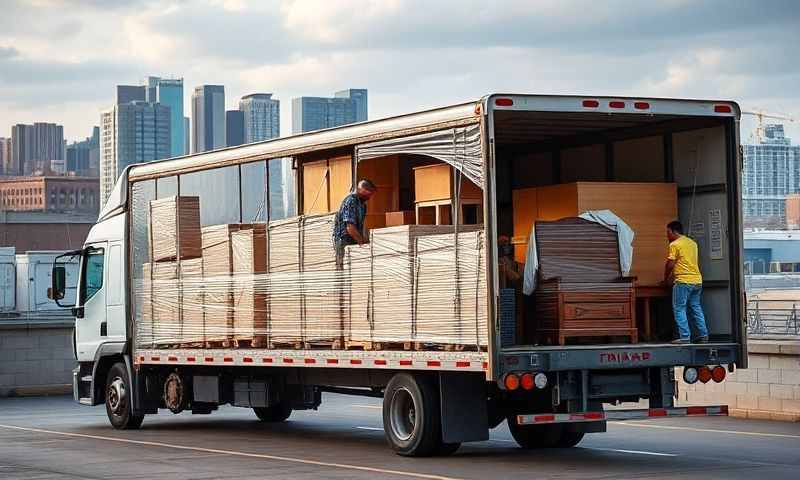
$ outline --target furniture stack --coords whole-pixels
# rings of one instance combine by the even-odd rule
[[[483,200],[483,194],[482,190],[448,164],[439,163],[431,165],[423,166],[414,168],[414,182],[416,223],[423,225],[447,225],[453,223],[454,211],[458,208],[460,224],[474,224],[483,222],[482,204]],[[456,205],[456,189],[458,189],[458,205]],[[456,180],[455,176],[459,177],[460,181]]]

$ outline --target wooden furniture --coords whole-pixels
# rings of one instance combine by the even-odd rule
[[[538,342],[565,344],[567,338],[584,337],[624,336],[629,338],[631,343],[636,343],[638,334],[635,317],[635,301],[633,279],[629,277],[622,277],[620,272],[617,233],[598,224],[578,218],[572,217],[551,222],[543,221],[536,222],[535,228],[537,253],[539,261],[538,282],[536,293],[536,336]]]
[[[453,223],[453,207],[456,197],[455,192],[456,184],[453,167],[447,164],[439,163],[414,168],[414,197],[417,224],[434,225],[447,225]],[[482,223],[483,219],[482,205],[483,193],[481,189],[461,174],[459,198],[459,224],[475,224]]]
[[[675,183],[583,182],[514,190],[512,201],[513,206],[515,259],[524,263],[527,240],[533,222],[541,220],[547,221],[576,216],[589,210],[610,210],[626,222],[635,234],[633,245],[633,264],[629,274],[637,278],[637,285],[657,286],[663,277],[663,266],[668,247],[665,229],[666,224],[677,218],[677,192]]]
[[[403,210],[405,211],[386,212],[385,217],[385,226],[388,227],[406,225],[411,225],[416,223],[416,216],[415,211],[409,210]]]
[[[641,286],[636,288],[635,293],[636,300],[642,307],[642,323],[643,329],[642,336],[645,341],[654,341],[653,330],[651,311],[651,299],[669,299],[671,295],[670,287],[664,286]]]

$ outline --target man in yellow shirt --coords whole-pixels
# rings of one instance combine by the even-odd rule
[[[676,344],[697,343],[708,343],[708,332],[701,304],[702,286],[702,278],[698,264],[698,246],[693,240],[683,234],[683,225],[676,220],[667,225],[667,235],[670,242],[668,255],[665,267],[664,278],[665,284],[673,280],[672,299],[673,311],[679,334],[679,338],[671,342]],[[687,313],[687,308],[691,310],[694,326],[698,336],[692,340]]]

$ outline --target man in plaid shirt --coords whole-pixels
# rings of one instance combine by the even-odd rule
[[[336,252],[337,266],[342,269],[344,254],[344,247],[348,245],[362,245],[366,243],[364,229],[364,222],[367,210],[366,205],[377,189],[373,182],[363,178],[358,184],[356,190],[345,197],[336,216],[333,234],[333,240]]]

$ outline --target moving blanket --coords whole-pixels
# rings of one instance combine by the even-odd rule
[[[598,210],[594,211],[587,211],[578,216],[580,218],[597,223],[617,233],[620,258],[620,269],[623,276],[627,276],[630,271],[633,259],[633,242],[635,233],[624,221],[609,210]],[[536,280],[539,264],[537,253],[535,235],[535,221],[529,235],[527,249],[527,256],[524,270],[523,291],[524,295],[532,295],[536,288]]]

